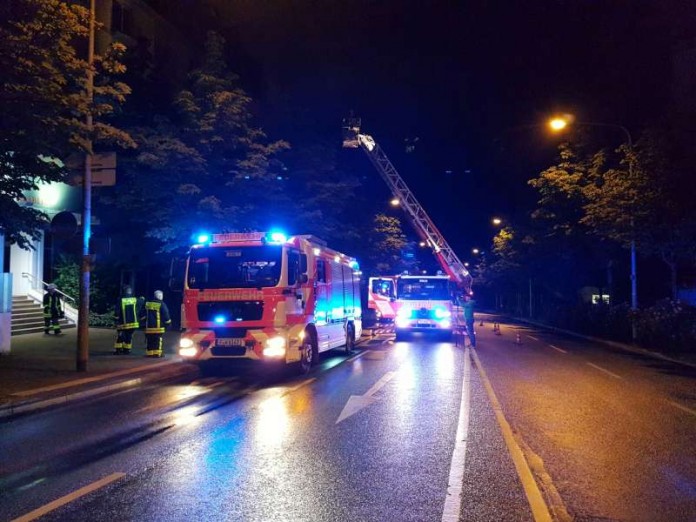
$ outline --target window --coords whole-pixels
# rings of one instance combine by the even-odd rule
[[[297,283],[300,271],[300,255],[298,251],[292,250],[288,250],[287,254],[288,264],[288,285],[294,285]]]
[[[260,246],[258,247],[217,247],[197,248],[192,250],[188,270],[188,288],[204,289],[215,288],[252,288],[273,287],[278,284],[280,276],[281,250],[280,246]]]
[[[316,270],[315,275],[316,281],[322,283],[326,283],[326,270],[325,261],[322,259],[316,259]]]

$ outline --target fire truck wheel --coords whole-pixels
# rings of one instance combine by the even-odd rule
[[[349,323],[346,327],[346,335],[345,354],[351,354],[355,347],[355,329],[353,324]]]
[[[311,334],[307,331],[301,349],[301,358],[299,364],[300,372],[304,374],[308,373],[313,365],[315,364],[317,356],[317,351],[314,340]]]

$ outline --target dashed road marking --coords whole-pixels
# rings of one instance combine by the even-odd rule
[[[691,414],[696,416],[696,410],[690,408],[682,405],[676,402],[669,400],[667,400],[668,403],[677,408],[683,411]]]
[[[316,378],[309,378],[288,389],[281,395],[283,396],[293,392],[317,380]]]
[[[533,515],[535,522],[552,522],[549,508],[546,503],[523,452],[515,439],[511,428],[502,411],[502,407],[496,396],[492,386],[474,348],[471,352],[479,372],[499,425],[507,447],[512,459],[521,482]]]
[[[621,376],[592,363],[588,362],[586,362],[586,364],[606,374],[618,379],[623,379]]]
[[[553,349],[561,353],[567,354],[568,353],[567,350],[565,350],[556,346],[549,344],[548,346]]]
[[[75,500],[124,477],[126,473],[117,472],[112,474],[64,496],[11,521],[14,522],[30,522],[51,512]]]
[[[459,520],[463,489],[466,449],[468,434],[470,406],[470,384],[471,362],[469,352],[469,348],[465,348],[465,363],[459,415],[455,445],[452,456],[447,492],[442,517],[442,522],[453,522]]]
[[[539,339],[533,336],[529,335],[527,335],[527,337],[535,341],[539,341]]]
[[[346,362],[351,362],[359,358],[364,356],[367,352],[368,351],[362,351],[356,355],[346,360]]]

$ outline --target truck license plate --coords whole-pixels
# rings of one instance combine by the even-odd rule
[[[245,342],[244,338],[219,338],[215,340],[217,346],[244,346]]]

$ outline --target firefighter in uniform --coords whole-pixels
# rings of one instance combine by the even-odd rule
[[[61,335],[61,330],[59,322],[60,318],[64,317],[64,313],[62,307],[61,295],[57,292],[57,288],[55,284],[49,284],[47,287],[47,292],[44,296],[43,301],[44,327],[44,334],[49,335],[52,330],[55,335]]]
[[[141,316],[141,323],[144,323],[147,342],[146,357],[163,357],[162,343],[166,325],[171,325],[171,318],[167,307],[163,300],[163,292],[157,289],[154,293],[154,299],[146,301]]]
[[[116,320],[117,336],[114,354],[120,354],[129,355],[131,352],[133,335],[135,331],[139,326],[138,319],[141,313],[142,301],[133,296],[133,292],[131,286],[126,286],[121,297],[116,305],[115,314]]]

